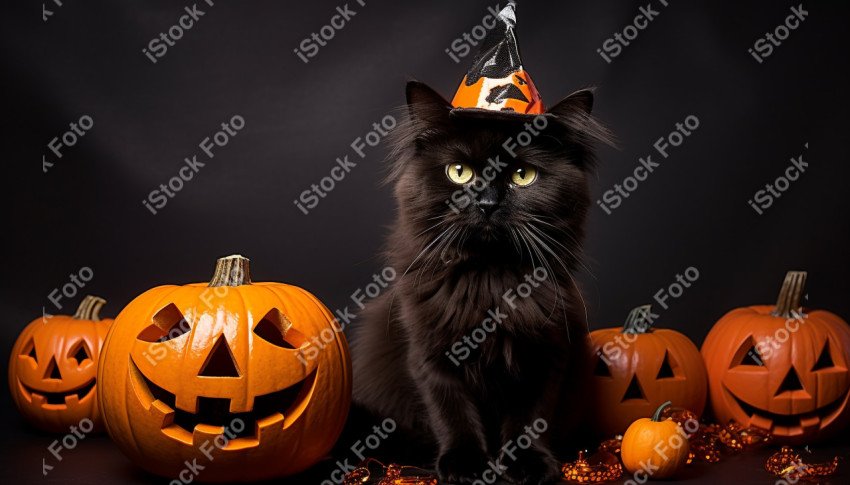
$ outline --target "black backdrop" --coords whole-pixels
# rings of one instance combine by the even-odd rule
[[[377,255],[395,208],[389,188],[380,185],[386,146],[369,147],[361,160],[349,145],[402,103],[404,81],[415,76],[451,97],[472,56],[455,63],[443,49],[478,23],[496,1],[347,2],[356,15],[306,64],[293,52],[302,40],[329,22],[339,2],[196,2],[204,14],[155,64],[142,51],[150,40],[174,24],[190,2],[46,2],[47,22],[38,17],[37,4],[5,5],[0,19],[5,87],[3,217],[6,249],[2,274],[0,348],[9,350],[18,331],[43,311],[58,313],[47,296],[81,268],[90,266],[95,276],[76,297],[65,299],[62,313],[71,312],[85,292],[107,297],[106,315],[114,315],[138,293],[160,284],[208,280],[216,257],[237,252],[252,258],[255,280],[284,281],[308,288],[333,309],[352,304],[349,296],[384,266]],[[700,278],[663,312],[658,325],[680,329],[699,344],[714,321],[734,306],[773,302],[786,269],[809,270],[808,303],[850,317],[848,294],[848,182],[847,6],[838,2],[805,2],[808,17],[760,64],[747,52],[756,40],[781,24],[799,2],[651,2],[658,16],[609,64],[596,52],[607,38],[628,26],[639,11],[639,3],[523,1],[518,10],[520,43],[525,64],[548,105],[580,87],[598,85],[595,112],[619,137],[619,149],[602,148],[599,171],[593,182],[595,198],[629,175],[646,154],[663,163],[610,215],[594,205],[586,245],[590,272],[582,275],[592,328],[620,324],[631,307],[645,303],[692,265]],[[337,158],[348,154],[358,165],[306,216],[292,203],[299,193],[329,173]],[[761,216],[747,204],[757,191],[777,178],[800,153],[810,167]],[[150,191],[174,176],[192,154],[207,164],[154,216],[142,203]],[[698,117],[700,126],[662,161],[652,145],[690,115]],[[243,116],[246,125],[208,160],[197,145],[235,115]],[[94,119],[94,126],[57,160],[47,144],[85,114]]]

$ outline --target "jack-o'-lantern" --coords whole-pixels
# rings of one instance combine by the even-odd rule
[[[13,347],[9,365],[9,383],[14,402],[23,416],[35,426],[50,432],[68,432],[70,427],[78,425],[85,419],[92,420],[92,429],[99,430],[102,426],[96,396],[96,384],[97,364],[103,342],[112,319],[100,320],[99,311],[106,301],[101,298],[87,295],[83,300],[74,316],[60,315],[48,316],[34,320],[22,331]]]
[[[140,466],[156,474],[174,478],[185,471],[186,461],[204,466],[191,479],[198,481],[239,481],[267,479],[301,472],[328,454],[342,430],[350,406],[351,392],[351,368],[347,344],[329,311],[314,296],[300,288],[281,283],[251,283],[248,260],[238,255],[219,259],[211,283],[156,287],[142,294],[121,311],[106,340],[99,369],[100,400],[107,431],[122,451]]]
[[[810,443],[839,431],[850,421],[850,368],[850,326],[837,315],[823,310],[803,309],[800,305],[807,273],[791,271],[787,274],[776,305],[761,305],[735,309],[723,316],[713,327],[703,344],[702,353],[708,369],[711,406],[718,422],[733,420],[743,425],[757,427],[770,432],[779,443]]]
[[[634,420],[651,415],[663,402],[672,401],[675,406],[688,409],[700,416],[705,406],[707,387],[705,367],[698,349],[685,335],[670,329],[652,328],[657,316],[651,313],[651,307],[646,305],[632,310],[623,328],[611,328],[596,330],[590,334],[594,352],[594,388],[597,394],[597,428],[606,435],[622,434]]]

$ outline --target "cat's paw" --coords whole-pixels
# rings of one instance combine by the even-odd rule
[[[441,483],[454,484],[471,484],[476,480],[487,467],[487,457],[485,453],[476,447],[456,447],[448,450],[440,455],[437,460],[436,467]]]
[[[546,485],[558,482],[561,477],[561,472],[559,462],[547,451],[531,447],[524,450],[521,449],[514,452],[516,459],[512,461],[509,456],[502,456],[502,463],[507,466],[505,473],[506,477],[515,483],[523,485]]]

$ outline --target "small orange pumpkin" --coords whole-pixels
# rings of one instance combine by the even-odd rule
[[[315,464],[331,450],[341,432],[349,410],[351,395],[351,369],[347,343],[342,333],[335,330],[333,316],[313,295],[298,287],[277,283],[251,283],[248,259],[237,255],[219,259],[211,283],[156,287],[142,294],[122,310],[106,340],[99,369],[100,400],[107,431],[121,450],[144,469],[168,477],[177,477],[189,461],[204,467],[193,481],[239,481],[267,479],[297,473]]]
[[[621,447],[621,458],[624,466],[629,472],[637,474],[642,471],[650,479],[663,479],[675,476],[687,462],[689,455],[689,443],[686,433],[676,422],[669,418],[661,420],[661,412],[672,403],[668,401],[659,406],[651,418],[640,418],[630,425],[623,437]]]
[[[663,402],[670,400],[678,406],[691,410],[699,417],[704,409],[707,391],[706,373],[703,361],[698,349],[685,335],[671,329],[657,329],[652,327],[653,316],[650,305],[645,305],[632,310],[623,328],[612,328],[596,330],[590,334],[594,352],[594,385],[597,395],[598,410],[596,414],[598,430],[609,436],[623,433],[628,426],[638,418],[648,416]]]
[[[787,273],[776,305],[758,305],[732,310],[717,322],[707,336],[701,350],[708,370],[711,407],[718,421],[724,423],[733,420],[744,426],[753,426],[770,432],[780,444],[810,443],[841,431],[850,420],[850,326],[838,316],[828,311],[801,308],[801,303],[806,277],[806,272],[791,271]]]
[[[68,432],[70,426],[75,426],[85,419],[90,419],[95,430],[102,429],[102,424],[96,397],[96,382],[97,364],[103,342],[112,319],[100,320],[99,311],[106,301],[101,298],[86,295],[74,316],[58,315],[39,318],[31,322],[21,333],[14,344],[9,364],[9,383],[14,402],[21,413],[28,421],[37,427],[50,432]]]

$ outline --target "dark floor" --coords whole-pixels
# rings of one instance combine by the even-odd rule
[[[47,448],[57,437],[34,430],[22,422],[12,408],[8,398],[2,398],[2,407],[8,424],[3,431],[0,467],[4,483],[25,484],[31,483],[46,484],[54,483],[69,484],[105,484],[120,483],[137,484],[168,483],[168,480],[151,476],[139,470],[124,457],[105,435],[98,435],[85,438],[75,449],[64,452],[62,462],[56,462]],[[778,482],[763,469],[764,461],[775,449],[765,449],[733,456],[725,457],[720,463],[712,465],[700,464],[692,466],[681,480],[663,482],[668,484],[685,483],[690,485],[707,484],[750,484],[773,485]],[[844,438],[838,442],[814,449],[813,462],[819,460],[826,461],[836,454],[844,457],[837,476],[826,484],[850,484],[850,439]],[[336,458],[319,464],[304,474],[285,480],[274,480],[276,484],[319,484],[329,479],[336,466]],[[356,461],[352,452],[343,449],[338,454],[341,460],[348,459],[353,465]],[[55,466],[46,476],[42,475],[42,459]],[[388,443],[390,447],[404,446],[404,443]]]

